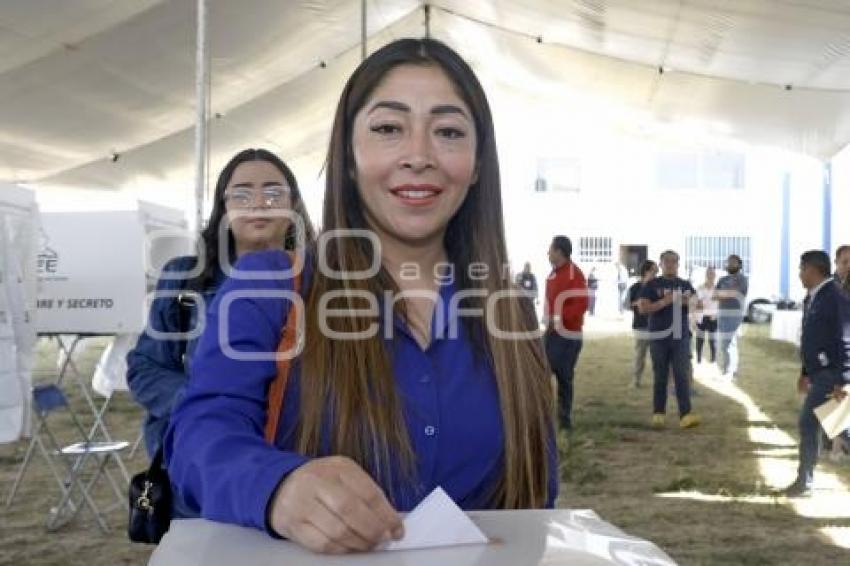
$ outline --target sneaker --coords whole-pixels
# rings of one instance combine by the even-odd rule
[[[659,413],[655,413],[652,417],[651,422],[653,428],[659,429],[664,427],[666,423],[666,418],[664,414]]]
[[[812,488],[799,481],[796,481],[781,492],[784,495],[789,498],[807,498],[812,496]]]
[[[691,428],[698,426],[701,422],[701,418],[699,416],[692,413],[689,413],[680,418],[680,427],[684,429]]]

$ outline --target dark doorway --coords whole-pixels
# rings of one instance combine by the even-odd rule
[[[627,269],[629,276],[638,276],[640,265],[648,259],[648,245],[620,245],[620,261]]]

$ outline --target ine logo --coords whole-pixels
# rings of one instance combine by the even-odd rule
[[[41,250],[37,257],[37,271],[39,276],[48,275],[54,275],[58,272],[59,266],[59,253],[50,246],[48,237],[42,229],[41,234]]]
[[[37,257],[38,275],[52,275],[57,273],[59,264],[59,256],[56,251],[49,247],[44,247]]]

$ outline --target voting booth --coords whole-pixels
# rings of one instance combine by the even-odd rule
[[[36,334],[35,324],[36,282],[35,262],[39,213],[33,192],[21,187],[0,183],[0,443],[16,441],[22,434],[27,434],[30,421],[30,399],[31,375]]]
[[[191,252],[192,247],[183,212],[140,201],[137,210],[82,212],[52,212],[43,214],[38,266],[37,329],[42,334],[138,334],[144,329],[146,316],[145,299],[163,264],[172,257]]]
[[[0,243],[24,254],[18,262],[4,259],[6,276],[0,279],[20,283],[4,286],[11,299],[0,303],[0,315],[10,306],[13,314],[0,320],[26,318],[31,328],[25,334],[29,354],[37,336],[56,341],[59,353],[54,383],[33,389],[28,379],[13,389],[14,381],[0,373],[3,396],[16,402],[0,412],[0,417],[18,420],[17,429],[5,425],[1,431],[11,440],[18,439],[22,423],[30,424],[34,420],[17,406],[34,401],[38,409],[38,424],[33,430],[26,452],[6,501],[7,506],[12,503],[37,447],[53,470],[53,457],[77,457],[64,479],[54,473],[62,495],[60,503],[52,508],[47,524],[49,528],[63,524],[75,516],[80,507],[72,501],[70,485],[78,486],[103,530],[108,529],[98,509],[87,495],[88,490],[103,476],[109,481],[117,498],[114,504],[126,506],[125,490],[105,466],[111,457],[127,486],[130,475],[118,453],[129,444],[123,441],[114,442],[104,420],[113,390],[127,390],[125,356],[146,324],[148,291],[154,286],[163,265],[174,256],[189,253],[193,247],[184,214],[180,211],[142,202],[131,210],[69,212],[29,213],[29,219],[40,218],[40,223],[13,223],[1,215]],[[61,449],[47,431],[49,413],[61,406],[68,412],[79,433],[80,442]],[[107,335],[112,338],[92,376],[83,375],[76,365],[77,353],[83,350],[86,339]],[[75,380],[95,423],[86,431],[66,398],[63,388],[67,377]],[[12,334],[5,324],[0,331],[0,363],[10,367],[5,350],[16,347],[17,327]],[[83,482],[79,473],[88,456],[100,458],[98,472]],[[20,295],[24,285],[26,281],[33,300],[28,302]],[[20,262],[33,274],[27,278],[17,266]],[[101,394],[106,400],[95,401],[91,388]],[[46,390],[51,395],[49,403],[40,402]],[[44,444],[44,433],[52,443],[53,450]],[[21,307],[34,306],[30,317]],[[1,366],[8,373],[17,369]]]
[[[84,336],[114,336],[97,366],[92,382],[93,389],[107,398],[114,390],[127,390],[125,355],[135,344],[138,335],[145,327],[149,303],[148,294],[153,291],[164,264],[175,256],[193,253],[193,235],[188,232],[185,214],[179,210],[140,201],[135,209],[123,210],[43,213],[42,218],[40,249],[38,255],[38,281],[37,326],[39,335],[58,336],[62,355],[73,357],[84,345]]]

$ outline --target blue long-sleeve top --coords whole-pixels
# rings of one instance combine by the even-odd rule
[[[284,298],[244,297],[255,290],[292,290],[291,279],[228,279],[222,286],[206,316],[208,324],[196,350],[187,392],[175,409],[165,442],[165,453],[172,485],[185,502],[209,519],[267,530],[267,510],[278,484],[310,458],[295,451],[295,431],[299,413],[300,367],[295,363],[286,390],[275,447],[264,442],[268,387],[276,375],[275,361],[236,361],[226,354],[218,334],[224,320],[218,306],[234,291],[226,316],[229,346],[239,352],[276,352],[290,302]],[[439,485],[464,509],[484,508],[491,504],[487,496],[503,472],[504,437],[495,376],[489,364],[476,355],[468,335],[449,307],[454,285],[445,285],[440,288],[443,329],[432,324],[433,340],[424,352],[401,320],[394,321],[394,337],[387,341],[403,415],[414,453],[416,482],[388,488],[388,497],[398,511],[408,511]],[[287,270],[291,262],[283,252],[258,252],[241,257],[237,269],[248,271]],[[549,463],[548,507],[552,507],[558,490],[556,449],[553,440],[548,447]],[[458,337],[438,337],[451,324],[458,324]]]
[[[133,398],[146,409],[143,430],[146,450],[152,459],[162,442],[175,401],[186,383],[188,364],[198,339],[183,340],[154,337],[147,329],[139,337],[135,348],[127,354],[127,382]],[[194,256],[181,256],[166,262],[156,288],[157,296],[152,302],[149,313],[148,327],[159,333],[185,333],[194,328],[198,322],[198,308],[204,308],[204,304],[191,304],[184,307],[178,306],[178,295],[186,287],[186,279],[179,274],[190,274],[198,259]],[[200,293],[205,304],[210,303],[223,277],[218,273],[212,286]],[[180,314],[180,308],[187,308],[186,316]],[[188,328],[181,328],[181,324],[185,324]]]

